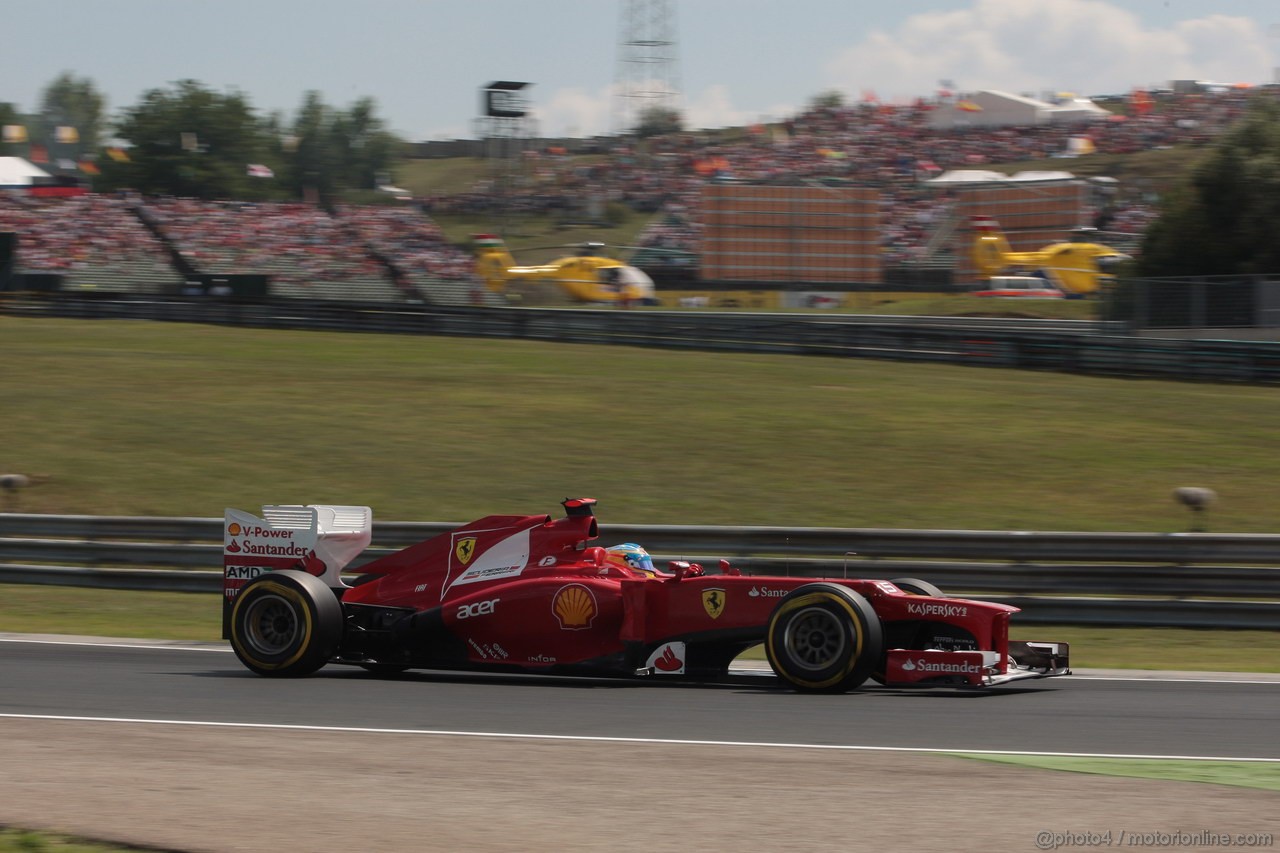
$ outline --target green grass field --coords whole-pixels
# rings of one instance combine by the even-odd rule
[[[1209,530],[1270,533],[1280,512],[1280,397],[1263,387],[1132,380],[867,360],[694,352],[497,340],[275,331],[122,321],[53,321],[0,317],[0,399],[6,401],[0,470],[46,475],[48,480],[9,499],[7,509],[51,513],[217,516],[225,506],[257,507],[266,502],[367,503],[382,520],[462,521],[488,513],[553,511],[567,494],[599,497],[602,522],[922,528],[1180,531],[1192,521],[1171,495],[1181,485],[1209,486],[1221,496],[1206,518]]]
[[[143,848],[102,843],[58,834],[37,832],[14,828],[0,827],[0,853],[126,853],[143,850]]]

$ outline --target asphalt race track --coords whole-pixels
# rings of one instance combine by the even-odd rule
[[[838,696],[802,695],[778,688],[770,675],[744,675],[725,685],[687,685],[651,679],[644,682],[423,672],[378,677],[356,668],[329,666],[313,677],[297,680],[266,679],[251,674],[222,646],[75,644],[9,639],[0,642],[0,717],[153,721],[230,725],[565,738],[792,745],[817,747],[1280,759],[1280,741],[1274,729],[1280,694],[1279,680],[1221,680],[1211,675],[1168,678],[1080,675],[1027,682],[984,691],[867,689]]]

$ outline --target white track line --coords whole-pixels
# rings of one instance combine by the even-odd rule
[[[1224,761],[1280,764],[1280,758],[1220,756],[1054,752],[953,748],[937,748],[708,740],[540,734],[513,732],[477,732],[444,730],[224,722],[58,715],[16,714],[0,713],[0,719],[20,719],[54,721],[114,723],[275,730],[328,733],[409,735],[628,744],[753,747],[836,751],[897,752],[904,753],[998,755],[1011,756],[1210,761]]]

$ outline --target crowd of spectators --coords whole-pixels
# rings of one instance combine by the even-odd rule
[[[0,193],[0,230],[18,231],[21,265],[32,270],[67,272],[90,265],[128,267],[169,264],[167,241],[195,272],[269,272],[277,281],[304,288],[320,282],[396,284],[441,281],[477,286],[471,256],[447,242],[431,214],[550,214],[586,222],[598,221],[612,204],[659,214],[640,235],[639,245],[696,256],[700,242],[699,190],[708,182],[840,184],[878,188],[882,199],[883,248],[886,265],[917,260],[948,211],[949,197],[923,180],[942,171],[1066,156],[1082,136],[1096,152],[1121,154],[1178,144],[1206,144],[1245,111],[1251,92],[1228,91],[1164,96],[1084,125],[1043,125],[1013,128],[932,128],[929,120],[934,104],[815,106],[781,123],[715,134],[682,133],[645,140],[641,147],[620,147],[594,157],[573,157],[556,148],[526,154],[519,167],[488,177],[465,193],[417,199],[413,206],[342,206],[331,212],[313,204],[228,202],[90,194],[71,199],[42,199],[15,192]],[[1100,231],[1139,236],[1156,215],[1148,197],[1120,189],[1101,199],[1091,214]]]
[[[170,269],[171,265],[165,246],[133,213],[133,201],[125,195],[87,194],[69,198],[32,196],[23,190],[0,191],[0,230],[18,234],[18,262],[21,269],[34,272],[48,272],[68,275],[85,274],[90,271],[126,275],[147,271]]]
[[[323,282],[386,284],[390,272],[355,239],[351,231],[319,206],[304,203],[218,202],[173,198],[146,199],[138,209],[177,249],[193,270],[203,273],[270,272],[276,282],[306,287]]]
[[[967,127],[936,129],[928,121],[937,104],[922,102],[901,106],[867,103],[844,106],[816,106],[778,125],[753,127],[736,140],[702,144],[690,133],[653,141],[645,159],[627,150],[613,157],[609,168],[591,175],[596,192],[623,193],[637,171],[658,181],[664,213],[640,236],[640,244],[697,251],[700,233],[696,188],[708,180],[760,183],[836,182],[877,188],[882,194],[883,247],[889,264],[919,256],[933,229],[943,218],[950,199],[921,181],[945,171],[1072,156],[1074,140],[1085,139],[1093,151],[1104,154],[1126,154],[1178,144],[1204,145],[1244,113],[1252,90],[1229,89],[1225,91],[1164,96],[1128,106],[1105,119],[1084,124],[1053,124],[1024,127]],[[1123,188],[1089,212],[1099,230],[1139,236],[1157,214],[1150,198],[1137,188]]]
[[[342,205],[337,208],[338,219],[351,228],[361,241],[381,254],[401,273],[417,279],[471,280],[474,276],[474,257],[449,243],[438,225],[417,209],[385,206],[362,206]]]

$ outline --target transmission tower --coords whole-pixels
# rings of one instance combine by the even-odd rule
[[[678,111],[680,94],[674,4],[671,0],[622,0],[621,9],[618,61],[612,105],[611,128],[614,134],[629,134],[647,113],[655,109]]]

